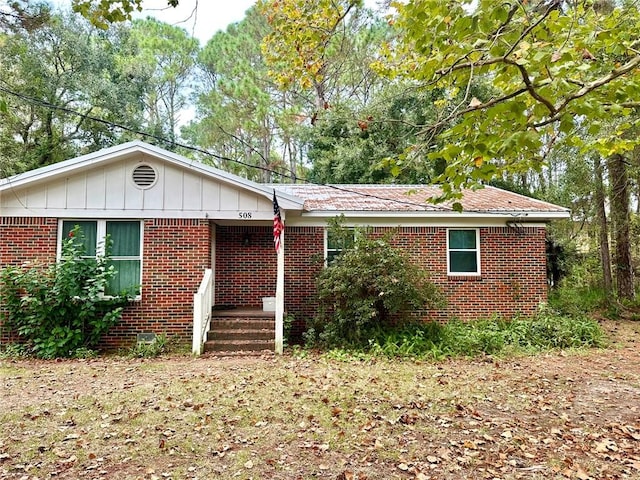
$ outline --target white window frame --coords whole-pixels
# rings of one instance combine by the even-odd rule
[[[329,249],[328,240],[329,228],[324,228],[324,262],[326,267],[329,263],[329,251],[334,252],[337,254],[341,253],[345,248],[339,249]],[[344,227],[345,229],[351,231],[353,234],[353,238],[355,242],[355,240],[357,231],[355,227]]]
[[[447,276],[481,276],[480,233],[480,228],[467,228],[459,227],[457,228],[447,228],[446,235],[446,248],[447,270]],[[477,272],[452,272],[450,263],[450,252],[465,252],[476,251],[476,258]],[[476,239],[476,249],[450,249],[450,231],[471,231],[471,230],[475,231]]]
[[[62,218],[58,220],[57,260],[60,261],[62,257],[62,235],[64,222],[96,222],[96,256],[105,255],[105,242],[107,222],[131,222],[138,221],[140,225],[140,246],[139,253],[140,269],[139,288],[134,300],[141,300],[142,294],[142,283],[144,263],[143,244],[144,246],[144,225],[142,220],[128,219],[119,219],[71,218]],[[137,258],[121,256],[111,256],[110,258],[114,260],[129,260]],[[105,298],[110,298],[106,294]]]

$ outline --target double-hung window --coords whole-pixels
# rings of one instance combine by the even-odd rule
[[[342,228],[337,231],[330,229],[325,230],[326,234],[325,239],[325,254],[326,264],[329,265],[333,263],[340,255],[344,249],[353,246],[355,237],[355,229]]]
[[[479,246],[480,242],[479,229],[447,229],[447,266],[449,275],[480,275],[480,250]]]
[[[61,227],[61,240],[68,238],[71,231],[78,225],[82,235],[78,239],[83,242],[85,258],[92,258],[109,253],[110,265],[113,265],[117,273],[111,280],[105,290],[105,295],[114,295],[125,291],[139,293],[142,277],[142,225],[141,221],[97,220],[63,220]],[[110,251],[105,253],[105,239],[108,234],[110,241]]]

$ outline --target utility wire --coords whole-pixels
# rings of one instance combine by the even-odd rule
[[[111,121],[87,114],[82,113],[67,107],[55,105],[51,103],[7,89],[6,87],[0,86],[0,92],[13,96],[31,104],[77,116],[84,120],[88,120],[144,137],[152,139],[167,145],[179,147],[191,151],[196,152],[215,159],[238,164],[248,168],[264,171],[280,177],[295,181],[300,181],[306,184],[325,187],[346,193],[350,193],[363,197],[395,203],[403,205],[425,208],[425,203],[420,203],[384,197],[330,184],[314,182],[305,178],[286,173],[279,172],[264,166],[250,164],[241,160],[235,159],[214,153],[204,149],[165,138],[156,134],[152,134]],[[454,208],[433,204],[433,208],[443,211],[452,212]]]

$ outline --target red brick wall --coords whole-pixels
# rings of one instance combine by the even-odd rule
[[[30,262],[47,264],[56,260],[57,244],[57,218],[0,217],[0,268],[12,265],[21,265],[26,262]],[[0,343],[14,342],[18,339],[15,334],[2,328],[0,319]],[[0,318],[5,314],[0,310]]]
[[[144,221],[143,272],[142,300],[127,308],[122,320],[104,344],[108,347],[126,346],[135,342],[136,334],[146,332],[163,333],[191,341],[193,296],[202,278],[204,270],[211,265],[211,240],[215,234],[215,278],[216,304],[261,307],[262,297],[275,295],[276,261],[271,227],[210,226],[208,220],[178,219]],[[416,261],[430,271],[432,280],[440,286],[448,299],[448,306],[440,311],[426,312],[424,317],[442,321],[452,317],[470,319],[498,314],[508,317],[518,314],[531,315],[547,295],[545,259],[545,229],[536,227],[519,228],[493,227],[480,229],[481,277],[451,277],[446,274],[446,227],[405,227],[396,229],[392,243],[408,251]],[[285,308],[301,323],[315,314],[315,275],[323,267],[324,229],[319,227],[287,227],[285,234]],[[57,220],[50,218],[0,218],[0,265],[17,264],[32,260],[55,261],[57,236]],[[243,246],[244,233],[249,234],[250,246]],[[390,229],[373,229],[374,235],[381,235]]]
[[[57,244],[57,232],[58,220],[54,218],[0,217],[0,268],[10,265],[19,265],[25,262],[38,261],[48,263],[56,260]]]
[[[317,274],[324,266],[324,229],[319,227],[290,227],[285,231],[285,310],[296,318],[292,332],[293,338],[298,338],[304,329],[306,320],[314,317],[317,310],[317,302],[315,296],[315,279]]]
[[[208,221],[203,219],[149,219],[144,221],[142,300],[126,308],[122,320],[111,332],[105,344],[107,348],[126,346],[135,343],[137,333],[152,332],[158,334],[165,334],[171,338],[177,337],[186,343],[190,343],[192,338],[193,298],[203,277],[205,269],[211,266],[211,229]]]
[[[274,248],[272,227],[262,226],[247,227],[243,226],[215,226],[215,305],[227,305],[251,307],[262,307],[262,298],[275,296],[276,285],[277,255]],[[242,241],[247,234],[249,241],[249,245],[245,246]]]
[[[512,317],[517,314],[531,315],[547,297],[545,245],[545,229],[536,227],[514,229],[507,227],[487,227],[480,230],[481,276],[447,276],[446,227],[405,227],[394,229],[393,244],[406,250],[416,262],[429,271],[432,279],[442,290],[448,301],[447,307],[436,311],[422,312],[421,318],[443,321],[453,317],[467,320],[499,314],[505,317]],[[245,306],[261,306],[261,296],[275,296],[276,255],[273,249],[272,231],[270,227],[217,227],[216,246],[216,303]],[[287,227],[285,234],[285,309],[301,323],[314,316],[317,306],[314,295],[316,274],[323,266],[324,232],[322,227]],[[242,237],[245,230],[251,234],[251,247],[242,247]],[[374,228],[371,234],[380,236],[388,232],[389,228]]]
[[[423,266],[430,272],[431,278],[442,290],[448,302],[446,309],[427,313],[425,317],[442,321],[454,317],[466,320],[488,317],[495,314],[510,318],[517,314],[530,315],[534,314],[539,304],[547,299],[545,240],[545,228],[535,227],[516,228],[504,227],[490,227],[480,228],[480,250],[481,276],[447,276],[446,228],[434,227],[398,228],[392,243],[407,250],[417,263]],[[374,229],[375,234],[381,234],[384,229]]]
[[[193,298],[206,269],[211,265],[211,229],[207,220],[189,219],[152,219],[144,221],[143,246],[143,280],[141,300],[125,308],[121,322],[113,328],[102,346],[108,348],[126,347],[135,343],[137,333],[151,332],[180,338],[185,342],[191,342],[192,330]],[[47,262],[56,261],[58,219],[44,218],[1,218],[0,223],[0,265],[17,264],[37,259]],[[9,335],[5,333],[2,341],[9,341]]]

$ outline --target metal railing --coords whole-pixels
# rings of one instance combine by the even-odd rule
[[[206,335],[210,328],[212,308],[213,273],[212,269],[206,269],[202,280],[198,290],[194,295],[193,318],[193,334],[192,351],[194,355],[202,355]]]

